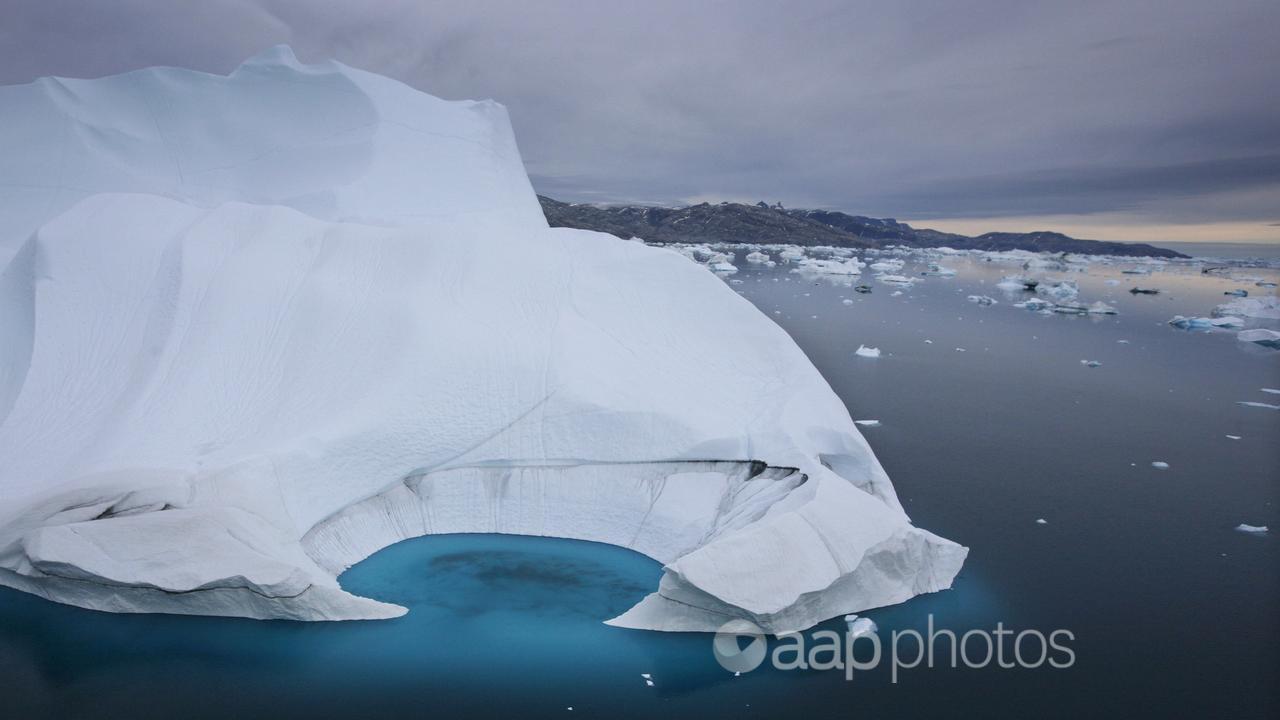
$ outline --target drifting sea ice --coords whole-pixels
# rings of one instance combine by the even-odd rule
[[[1265,534],[1269,532],[1268,526],[1257,526],[1241,523],[1235,527],[1235,530],[1239,532],[1251,534]]]
[[[771,262],[769,255],[759,251],[754,251],[745,255],[745,259],[748,263],[757,264],[763,264]]]
[[[1186,317],[1176,314],[1167,324],[1182,329],[1210,329],[1214,328],[1231,329],[1243,327],[1245,321],[1240,318],[1227,316],[1214,318],[1200,317]]]
[[[855,352],[855,355],[867,358],[879,358],[881,354],[880,348],[868,347],[864,345],[860,344],[858,348]]]
[[[967,298],[968,301],[984,306],[988,306],[996,304],[998,302],[993,298],[983,295],[969,295]]]
[[[1252,343],[1265,347],[1275,349],[1280,349],[1280,332],[1272,330],[1259,328],[1246,330],[1239,332],[1236,336],[1238,341]]]
[[[1225,316],[1239,316],[1263,319],[1280,319],[1280,299],[1275,296],[1266,296],[1255,298],[1239,298],[1217,306],[1211,313],[1214,317]]]

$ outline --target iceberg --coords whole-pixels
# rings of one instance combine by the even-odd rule
[[[950,587],[968,549],[912,525],[884,471],[838,397],[787,334],[726,284],[677,252],[590,232],[548,227],[524,170],[505,108],[493,102],[447,102],[337,62],[303,65],[283,46],[249,60],[226,77],[164,67],[93,80],[46,79],[0,92],[0,585],[97,610],[315,620],[390,619],[406,609],[344,591],[337,578],[345,568],[399,540],[434,533],[502,532],[593,540],[631,548],[664,564],[658,588],[610,624],[651,630],[712,631],[729,618],[746,618],[775,634]]]

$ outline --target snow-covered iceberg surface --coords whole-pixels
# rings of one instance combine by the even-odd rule
[[[89,608],[316,620],[393,617],[404,609],[342,591],[336,578],[344,568],[397,540],[430,533],[501,532],[584,538],[633,548],[666,564],[659,588],[613,624],[661,630],[712,630],[729,617],[745,617],[776,633],[949,587],[968,550],[911,525],[879,463],[828,385],[786,334],[717,278],[677,253],[590,232],[547,228],[525,174],[504,109],[494,103],[443,102],[390,80],[333,63],[305,66],[277,48],[224,77],[162,68],[97,80],[49,80],[0,89],[0,395],[0,584]]]

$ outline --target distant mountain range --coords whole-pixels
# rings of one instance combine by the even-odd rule
[[[835,211],[785,209],[779,204],[703,203],[680,208],[617,205],[611,206],[566,203],[539,195],[543,211],[550,225],[606,232],[622,238],[638,237],[647,241],[663,243],[705,243],[784,244],[862,248],[876,248],[893,245],[989,250],[1022,250],[1123,256],[1188,257],[1180,253],[1150,245],[1076,239],[1057,232],[1000,233],[993,232],[974,237],[913,227],[895,220],[857,216]]]

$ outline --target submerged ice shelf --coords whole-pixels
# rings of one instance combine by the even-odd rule
[[[508,532],[599,540],[635,549],[665,563],[661,585],[614,624],[660,630],[713,630],[730,617],[745,617],[776,633],[947,588],[965,559],[966,549],[910,524],[884,471],[832,390],[786,334],[725,284],[680,254],[589,232],[547,228],[522,165],[504,109],[495,103],[445,102],[339,63],[304,66],[279,47],[223,76],[157,68],[98,80],[44,80],[0,92],[0,583],[62,602],[111,611],[192,613],[315,620],[393,617],[404,609],[344,592],[336,579],[342,569],[395,541],[433,532]]]

